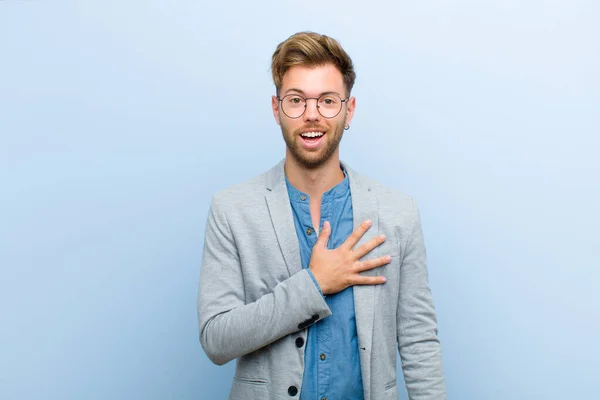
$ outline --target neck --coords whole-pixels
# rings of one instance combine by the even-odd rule
[[[311,198],[321,198],[323,194],[344,180],[344,174],[340,166],[339,155],[337,151],[334,155],[322,165],[313,169],[308,169],[300,164],[288,153],[286,154],[285,167],[285,171],[288,181],[298,190],[305,193]]]

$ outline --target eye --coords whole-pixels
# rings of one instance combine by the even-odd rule
[[[335,105],[337,104],[339,100],[336,98],[332,96],[328,96],[321,98],[320,103],[324,105],[330,106]]]
[[[297,105],[301,104],[304,102],[303,98],[302,98],[298,96],[290,96],[288,97],[288,101],[290,104]]]

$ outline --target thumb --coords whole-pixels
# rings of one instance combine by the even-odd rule
[[[327,244],[330,236],[331,230],[331,229],[330,225],[328,221],[325,221],[321,230],[317,243],[321,246],[325,248],[327,247]]]

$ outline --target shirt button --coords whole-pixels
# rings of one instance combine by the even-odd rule
[[[298,392],[298,390],[296,386],[290,386],[288,389],[288,394],[291,396],[295,396]]]
[[[304,201],[306,200],[306,196],[305,195],[301,195],[300,198],[303,202]]]
[[[304,339],[302,337],[298,337],[295,341],[296,347],[301,348],[304,344]]]
[[[320,358],[321,360],[325,360],[326,359],[326,355],[322,353],[321,355],[320,353]]]
[[[313,229],[311,228],[307,228],[306,232],[309,236],[310,235],[313,233]]]

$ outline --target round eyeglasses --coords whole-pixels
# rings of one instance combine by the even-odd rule
[[[306,98],[297,94],[288,94],[282,98],[278,97],[277,98],[280,102],[283,113],[288,117],[293,119],[301,117],[305,113],[307,106],[307,101],[313,99],[317,101],[317,110],[323,117],[328,119],[336,117],[340,112],[344,103],[348,101],[350,98],[343,99],[339,96],[335,94],[326,94],[316,98]]]

